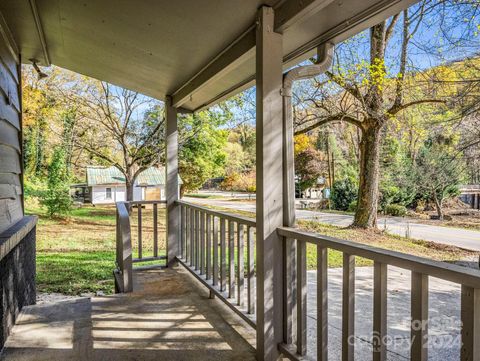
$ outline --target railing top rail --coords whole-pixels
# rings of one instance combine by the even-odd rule
[[[124,263],[125,257],[130,253],[131,255],[130,232],[130,221],[129,212],[127,206],[127,202],[116,202],[117,214],[117,228],[116,249],[117,247],[116,255],[117,267],[123,271],[124,267]]]
[[[315,233],[299,230],[295,228],[285,227],[281,227],[276,230],[281,236],[306,242],[311,243],[350,254],[373,260],[381,263],[390,265],[442,279],[475,288],[480,288],[480,272],[474,269],[469,268],[443,262],[433,260],[389,250],[379,248],[326,236]]]
[[[120,222],[124,221],[129,220],[129,216],[128,207],[127,209],[128,202],[117,202],[116,205],[117,210],[119,218],[120,218]]]
[[[126,203],[132,205],[142,205],[159,204],[165,204],[167,203],[166,200],[151,200],[149,201],[139,201],[121,202],[122,203]]]
[[[256,221],[252,218],[240,216],[229,213],[217,211],[206,207],[191,203],[183,201],[177,201],[177,204],[189,207],[206,213],[215,216],[219,217],[236,222],[249,226],[256,227]]]

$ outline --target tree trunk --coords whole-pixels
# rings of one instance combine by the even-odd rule
[[[127,180],[126,183],[126,201],[129,202],[133,201],[134,200],[133,197],[134,183],[130,181]]]
[[[366,121],[360,146],[360,179],[357,210],[356,211],[353,226],[366,229],[371,228],[376,228],[377,224],[377,218],[379,186],[379,165],[381,134],[381,123],[374,120]]]
[[[327,155],[328,171],[328,176],[330,190],[333,186],[333,182],[331,164],[331,157],[329,143],[329,134],[327,131],[326,136],[326,151]]]
[[[377,224],[377,218],[379,186],[379,173],[380,145],[382,133],[381,131],[384,123],[384,118],[371,116],[363,121],[362,137],[360,145],[360,178],[358,200],[354,221],[352,226],[367,229],[376,228]],[[387,27],[385,21],[374,26],[370,30],[371,34],[370,47],[370,64],[385,69],[384,58],[385,60],[386,36]],[[371,72],[370,76],[371,84],[368,90],[366,98],[366,102],[368,109],[368,114],[378,114],[382,113],[384,98],[383,100],[382,72]]]
[[[433,199],[435,203],[436,208],[438,217],[440,221],[443,221],[444,217],[442,203],[443,203],[441,199],[439,199],[437,195],[436,190],[434,190],[432,194],[433,195]]]

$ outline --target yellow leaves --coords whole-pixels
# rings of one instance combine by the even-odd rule
[[[373,63],[369,66],[370,84],[377,87],[380,91],[383,90],[384,83],[387,75],[385,65],[384,59],[375,58]]]
[[[52,109],[48,107],[47,100],[43,92],[37,88],[33,88],[25,84],[23,88],[23,125],[28,126],[34,125],[36,121],[40,118],[45,117]]]
[[[299,134],[294,137],[294,151],[295,155],[304,151],[312,146],[312,140],[308,135],[304,134]]]

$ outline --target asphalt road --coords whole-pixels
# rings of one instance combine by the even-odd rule
[[[385,229],[388,233],[403,236],[408,236],[411,238],[429,241],[444,244],[456,246],[461,248],[476,251],[480,251],[480,231],[471,230],[430,225],[418,223],[411,219],[399,217],[389,217],[387,218],[380,218],[378,222],[380,229]],[[353,217],[349,215],[329,213],[306,210],[296,210],[297,219],[312,220],[317,220],[320,222],[340,226],[347,226],[352,223]],[[255,212],[255,203],[251,202],[243,202],[219,199],[202,199],[185,197],[186,201],[246,211]]]

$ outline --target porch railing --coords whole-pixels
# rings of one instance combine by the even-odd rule
[[[132,202],[118,202],[116,205],[117,220],[116,225],[116,270],[114,271],[116,292],[131,292],[133,289],[133,263],[153,263],[166,260],[166,255],[160,254],[159,239],[159,205],[165,205],[166,201],[134,201]],[[146,232],[146,225],[144,216],[146,212],[146,207],[152,207],[151,215],[152,217],[151,228],[151,232]],[[135,244],[132,244],[132,224],[137,228]],[[145,254],[148,248],[149,254]],[[137,257],[134,256],[135,249]],[[146,239],[146,235],[151,236]]]
[[[384,340],[387,335],[387,266],[394,266],[411,271],[411,360],[426,361],[428,350],[428,316],[429,312],[428,297],[429,277],[434,277],[461,285],[461,335],[462,343],[460,359],[464,361],[469,360],[477,360],[480,346],[480,272],[469,268],[369,246],[319,235],[292,228],[284,227],[277,230],[285,242],[294,239],[297,243],[294,264],[296,265],[295,280],[284,283],[295,296],[285,300],[284,309],[296,309],[296,313],[286,314],[285,324],[291,326],[284,337],[289,342],[278,345],[283,353],[293,360],[301,359],[307,352],[307,281],[306,248],[308,243],[317,247],[317,283],[316,287],[317,337],[317,360],[327,360],[328,346],[328,249],[343,252],[342,322],[342,360],[354,360],[354,343],[349,341],[354,337],[355,307],[355,256],[374,261],[373,278],[373,360],[387,360],[385,342],[374,342]]]
[[[255,327],[255,306],[256,302],[255,289],[254,251],[255,223],[253,219],[216,211],[207,208],[182,201],[177,201],[180,208],[180,251],[179,262],[185,266],[188,270],[210,290],[211,297],[218,297],[252,326]]]
[[[307,333],[307,245],[313,245],[317,251],[316,261],[317,273],[316,297],[317,360],[327,360],[329,343],[328,307],[328,250],[340,251],[343,256],[341,350],[342,360],[353,360],[355,329],[355,259],[359,257],[373,261],[373,303],[372,352],[374,361],[387,360],[387,348],[383,341],[387,335],[387,281],[388,265],[411,271],[411,360],[426,361],[428,352],[429,277],[434,277],[461,285],[461,338],[460,361],[477,360],[480,347],[480,274],[477,270],[324,236],[287,227],[281,227],[276,230],[284,242],[285,250],[294,243],[295,252],[284,252],[283,268],[284,306],[284,342],[278,345],[282,353],[292,360],[304,360],[308,350]],[[255,249],[256,224],[253,219],[226,213],[178,200],[180,219],[178,261],[208,289],[212,298],[217,297],[256,329]],[[117,276],[126,292],[132,288],[132,263],[139,260],[152,259],[143,257],[140,248],[138,258],[133,260],[128,204],[121,203],[117,205]],[[141,224],[142,210],[137,210],[137,218]],[[157,252],[156,259],[165,259]]]

